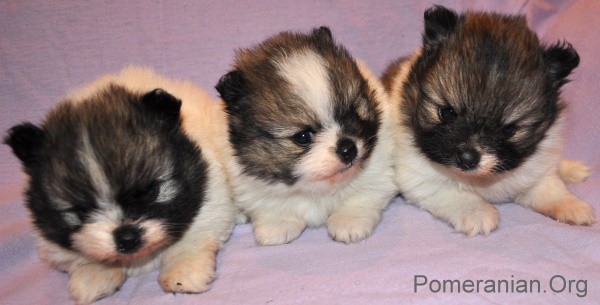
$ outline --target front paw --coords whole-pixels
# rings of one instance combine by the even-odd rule
[[[336,212],[329,217],[326,224],[330,235],[334,240],[346,243],[357,242],[366,238],[369,237],[379,222],[381,217],[379,213],[374,213],[371,215],[357,215],[353,213]]]
[[[164,266],[158,277],[158,281],[165,292],[180,293],[198,293],[206,291],[210,289],[211,285],[215,278],[215,257],[216,253],[200,255],[179,259]]]
[[[272,245],[286,244],[295,239],[300,235],[305,228],[306,225],[302,221],[294,219],[285,220],[268,222],[264,221],[254,221],[254,227],[255,239],[259,245],[269,246]]]
[[[81,305],[89,304],[96,300],[113,294],[125,281],[126,277],[123,271],[117,268],[107,268],[100,265],[87,265],[85,266],[81,266],[71,272],[68,288],[70,299],[74,300],[76,304]]]
[[[586,180],[592,173],[591,168],[584,163],[580,161],[564,159],[561,159],[559,167],[559,175],[562,180],[566,183],[572,183],[570,184],[580,183]]]
[[[463,233],[468,237],[472,237],[481,234],[487,236],[489,233],[497,228],[499,223],[499,212],[494,206],[484,201],[483,203],[477,204],[459,209],[456,210],[453,215],[450,216],[449,221],[454,227],[456,231]]]
[[[594,223],[595,217],[594,208],[588,203],[580,199],[573,195],[569,195],[563,200],[555,203],[551,205],[542,207],[537,209],[539,212],[559,221],[575,225],[590,225]]]

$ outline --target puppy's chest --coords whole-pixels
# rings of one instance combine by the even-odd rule
[[[535,181],[529,177],[522,177],[520,178],[509,178],[487,184],[480,181],[469,182],[457,181],[460,189],[474,193],[476,193],[487,201],[493,203],[501,203],[512,202],[530,186]]]

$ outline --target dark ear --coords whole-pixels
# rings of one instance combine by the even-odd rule
[[[246,81],[243,74],[240,70],[233,70],[221,77],[218,83],[215,87],[226,104],[228,109],[233,110],[237,110],[239,106],[239,102],[247,93],[247,86]]]
[[[549,76],[555,88],[558,89],[563,85],[569,81],[566,78],[579,64],[580,59],[578,54],[569,42],[564,41],[552,45],[545,50],[543,54],[545,63],[547,65]]]
[[[424,51],[427,53],[434,50],[455,30],[458,20],[458,16],[456,12],[439,5],[433,7],[426,10],[424,14],[425,28],[423,39]]]
[[[142,104],[145,110],[155,115],[160,119],[167,122],[175,123],[179,121],[180,117],[181,101],[162,89],[158,88],[150,92],[149,92],[142,97]]]
[[[17,125],[13,127],[8,131],[8,135],[4,138],[4,143],[10,146],[13,152],[22,162],[26,167],[30,168],[40,161],[40,155],[46,138],[45,133],[42,129],[30,123],[22,123],[24,124]]]
[[[313,29],[312,35],[323,41],[332,42],[333,42],[333,37],[331,31],[328,27],[325,26],[321,26],[321,27]]]

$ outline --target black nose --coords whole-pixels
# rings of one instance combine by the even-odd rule
[[[345,138],[338,140],[336,152],[339,157],[341,161],[347,164],[351,163],[356,157],[358,153],[358,151],[356,145],[352,140]]]
[[[119,253],[128,254],[133,253],[140,249],[142,244],[141,235],[141,229],[134,226],[128,225],[124,225],[114,230],[113,234],[116,248]]]
[[[457,157],[457,163],[458,167],[464,170],[471,170],[477,167],[479,163],[480,159],[480,157],[479,153],[475,150],[471,148],[468,148],[458,152]]]

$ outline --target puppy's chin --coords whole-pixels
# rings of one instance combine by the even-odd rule
[[[158,250],[168,246],[171,240],[165,232],[161,223],[155,220],[146,220],[137,225],[144,230],[144,234],[140,237],[143,243],[139,250],[131,253],[119,253],[113,237],[113,232],[118,226],[114,223],[105,221],[101,221],[84,225],[80,231],[72,235],[73,245],[75,249],[85,256],[95,260],[108,262],[109,263],[130,261],[142,258],[150,255]]]
[[[360,168],[362,162],[359,160],[349,164],[344,164],[340,162],[335,166],[331,168],[331,170],[320,173],[312,173],[317,175],[307,177],[306,182],[312,183],[326,187],[332,187],[338,185],[342,185],[353,179],[356,175]]]

